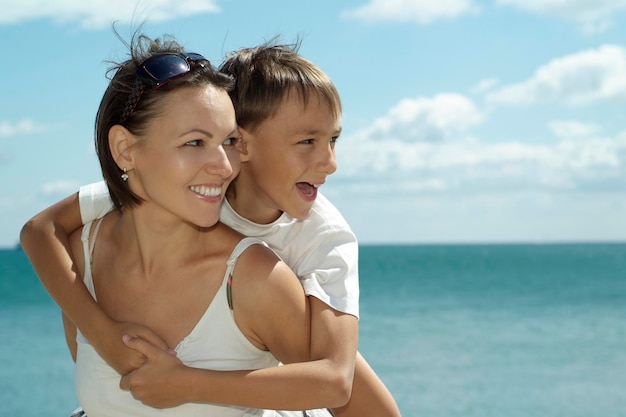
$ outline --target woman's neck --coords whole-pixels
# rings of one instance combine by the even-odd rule
[[[121,212],[112,225],[112,236],[119,248],[121,256],[132,259],[142,266],[143,276],[149,276],[154,270],[182,263],[187,259],[202,250],[210,240],[211,235],[216,226],[209,228],[200,228],[162,211],[156,212],[147,205],[143,205]]]

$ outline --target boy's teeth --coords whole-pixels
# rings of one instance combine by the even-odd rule
[[[201,195],[209,197],[216,197],[220,195],[221,193],[221,188],[217,187],[197,186],[190,186],[189,188],[194,192]]]

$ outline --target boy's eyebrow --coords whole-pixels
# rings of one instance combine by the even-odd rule
[[[310,135],[316,135],[324,132],[320,129],[309,129],[305,128],[300,131],[300,133]],[[340,135],[342,131],[342,126],[331,133],[331,135],[336,136]]]

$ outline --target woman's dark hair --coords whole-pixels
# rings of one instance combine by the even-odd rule
[[[184,87],[212,85],[230,92],[234,85],[232,77],[221,73],[207,61],[202,61],[202,65],[195,65],[186,73],[158,87],[137,84],[137,68],[149,58],[162,53],[184,54],[185,50],[173,37],[166,35],[161,38],[152,39],[144,35],[135,34],[128,45],[130,58],[122,63],[116,63],[106,72],[110,81],[99,106],[95,124],[95,144],[104,179],[107,184],[112,201],[117,209],[136,206],[143,200],[129,189],[128,184],[121,177],[122,171],[113,158],[109,145],[108,134],[112,126],[121,125],[137,136],[144,134],[150,121],[159,114],[160,108],[159,103],[161,98],[170,92]],[[128,103],[133,102],[133,109],[129,112]],[[138,85],[141,91],[137,100]]]

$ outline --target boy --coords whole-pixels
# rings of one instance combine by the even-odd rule
[[[229,190],[220,218],[224,223],[245,235],[258,237],[266,241],[294,271],[300,279],[311,304],[311,358],[318,370],[328,374],[329,386],[313,388],[335,394],[332,406],[334,416],[400,416],[392,396],[357,351],[358,331],[358,246],[354,235],[339,212],[317,190],[336,169],[334,146],[340,132],[341,103],[332,82],[320,69],[289,48],[267,44],[256,48],[244,49],[229,57],[220,70],[235,77],[236,87],[231,94],[242,136],[241,172]],[[102,312],[84,287],[67,252],[67,235],[84,223],[103,215],[112,208],[104,184],[100,183],[81,188],[79,195],[80,212],[74,195],[34,217],[24,228],[21,235],[22,245],[44,285],[63,310],[106,360],[123,375],[141,366],[147,353],[141,338],[165,350],[167,346],[149,330],[132,323],[115,323]],[[208,402],[229,402],[222,383]],[[137,351],[122,346],[122,335],[136,336],[129,341],[125,336],[125,343]],[[122,385],[130,386],[131,373],[122,379]],[[167,387],[154,384],[153,390],[166,392]],[[266,384],[279,377],[278,373],[267,377]]]

